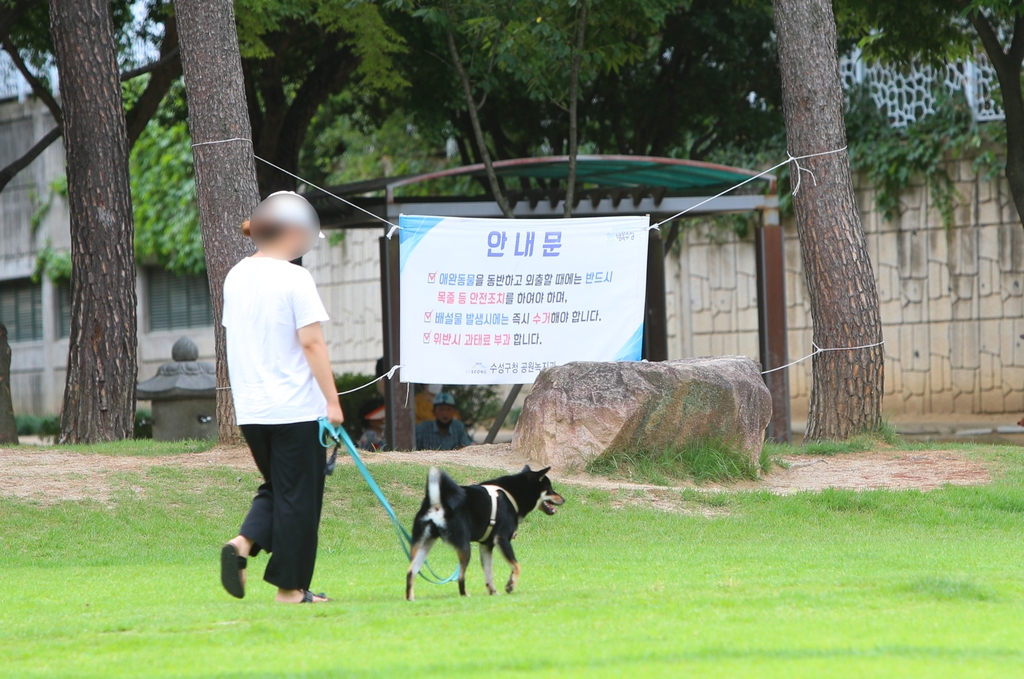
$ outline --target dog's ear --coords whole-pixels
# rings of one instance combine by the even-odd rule
[[[529,465],[527,464],[528,465],[524,465],[524,466],[520,473],[524,474],[526,473],[530,473],[531,469]]]
[[[535,474],[540,478],[542,479],[552,467],[548,466],[543,469],[532,472]]]

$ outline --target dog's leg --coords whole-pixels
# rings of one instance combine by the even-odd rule
[[[511,594],[517,585],[521,569],[517,560],[510,542],[495,536],[495,542],[498,546],[504,557],[512,567],[512,571],[505,588],[507,593]]]
[[[493,578],[493,545],[480,544],[480,559],[485,578],[485,584],[489,595],[494,595],[496,591]]]
[[[411,550],[411,560],[409,568],[407,572],[406,587],[406,599],[409,601],[414,601],[414,582],[435,541],[435,538],[428,538],[419,543],[413,543]]]
[[[459,547],[456,549],[459,560],[459,576],[458,580],[460,596],[468,596],[465,586],[465,578],[471,556],[471,547],[468,542],[464,547]]]

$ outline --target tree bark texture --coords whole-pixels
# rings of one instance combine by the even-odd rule
[[[129,150],[109,1],[100,0],[50,0],[51,27],[60,82],[67,167],[72,262],[70,332],[66,384],[62,411],[60,442],[82,443],[125,439],[133,434],[137,369],[136,272],[133,244],[133,223],[128,164]]]
[[[791,168],[791,183],[796,188],[799,174],[800,187],[793,199],[812,317],[814,343],[823,349],[861,346],[883,341],[877,290],[854,195],[848,153],[843,151],[798,161],[813,175]],[[794,157],[841,149],[847,145],[843,113],[843,94],[839,76],[835,21],[830,0],[773,0],[774,18],[777,33],[788,150]],[[863,349],[817,353],[813,359],[813,376],[806,438],[810,440],[841,439],[876,427],[880,421],[884,373],[883,346]]]
[[[9,444],[15,444],[19,443],[10,383],[10,373],[12,354],[8,341],[8,333],[5,325],[0,322],[0,443]]]
[[[193,146],[197,198],[214,316],[218,394],[217,401],[218,432],[221,443],[239,441],[227,369],[225,331],[220,321],[223,313],[223,282],[230,269],[243,258],[255,252],[253,245],[241,232],[240,223],[249,218],[259,199],[252,144],[246,140],[204,145],[208,142],[235,139],[251,140],[251,133],[232,0],[175,0],[175,6],[183,72],[189,109],[189,123]]]

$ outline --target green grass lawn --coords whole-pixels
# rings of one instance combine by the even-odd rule
[[[524,567],[519,592],[487,598],[476,558],[467,577],[472,598],[459,599],[456,587],[418,583],[416,604],[403,601],[405,563],[383,512],[351,465],[329,479],[315,589],[337,598],[334,604],[290,607],[273,604],[273,589],[260,580],[265,558],[253,560],[247,599],[234,601],[218,585],[219,545],[235,533],[256,484],[256,475],[226,468],[210,471],[157,466],[144,475],[123,475],[113,508],[85,501],[46,507],[0,499],[0,677],[477,677],[481,676],[710,677],[1018,676],[1024,672],[1024,544],[1024,455],[1019,448],[975,447],[967,452],[992,462],[996,479],[991,486],[922,492],[830,492],[781,497],[758,493],[715,494],[681,491],[681,503],[698,511],[706,503],[720,515],[665,513],[643,508],[613,509],[614,494],[556,484],[568,501],[557,516],[530,515],[514,544]],[[402,516],[411,518],[418,504],[426,470],[421,465],[375,465],[372,470]],[[437,547],[433,561],[439,571],[450,571],[455,561],[450,549]],[[455,478],[481,480],[487,472],[453,468]]]

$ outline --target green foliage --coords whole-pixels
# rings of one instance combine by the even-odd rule
[[[72,272],[72,260],[70,251],[58,251],[53,248],[51,243],[48,239],[43,249],[38,252],[32,278],[33,282],[39,282],[44,275],[54,283],[61,283],[70,281]]]
[[[375,120],[363,110],[348,92],[332,98],[314,119],[302,152],[311,177],[321,177],[330,186],[380,177],[391,177],[435,171],[455,166],[457,161],[448,157],[438,139],[429,139],[415,123],[413,115],[400,109],[393,110],[382,120]],[[444,180],[444,187],[453,191],[469,191],[470,179],[462,177]],[[421,183],[400,190],[403,196],[423,194],[439,188],[438,182],[428,187]]]
[[[730,443],[718,440],[692,441],[682,446],[658,450],[642,448],[607,452],[591,461],[586,468],[587,472],[640,482],[668,485],[684,480],[691,480],[697,483],[734,481],[758,478],[761,467],[770,467],[770,457],[764,454],[757,464],[752,463],[749,455]]]
[[[41,198],[35,190],[29,190],[29,197],[33,207],[33,211],[30,217],[30,222],[32,233],[35,234],[52,207],[55,197],[59,196],[63,198],[67,198],[67,182],[66,175],[61,175],[50,183],[45,193],[45,198]]]
[[[498,390],[492,386],[478,385],[446,385],[444,390],[454,396],[460,419],[467,429],[472,429],[484,422],[497,416],[501,406],[501,401],[498,397]]]
[[[279,54],[279,46],[268,44],[268,35],[285,33],[295,25],[312,26],[320,33],[326,34],[341,47],[350,49],[359,61],[355,74],[359,87],[375,91],[387,91],[407,86],[408,82],[394,69],[393,56],[404,53],[405,49],[402,38],[384,20],[376,4],[359,0],[235,0],[240,48],[243,59],[262,60],[285,57],[289,63],[291,80],[309,68],[309,64],[287,59],[293,55]],[[289,47],[297,52],[309,49],[309,44],[293,44]],[[296,95],[293,89],[288,95]]]
[[[60,415],[39,416],[33,415],[18,415],[15,419],[19,436],[38,436],[53,439],[60,434]],[[152,439],[152,416],[150,410],[140,409],[135,412],[135,421],[133,439]]]
[[[550,101],[564,109],[568,107],[571,61],[575,53],[577,25],[580,15],[580,2],[556,0],[525,0],[508,5],[508,14],[482,18],[473,15],[466,22],[466,31],[470,36],[492,34],[489,41],[495,54],[498,67],[510,73],[525,86],[530,96],[543,101]],[[645,55],[648,45],[637,37],[655,34],[663,22],[666,12],[679,3],[668,0],[628,0],[617,2],[589,2],[585,45],[581,60],[580,82],[589,82],[602,73],[619,72],[623,67],[640,61]],[[493,3],[494,8],[500,13],[502,3]]]
[[[916,0],[912,3],[891,2],[891,0],[839,0],[834,4],[840,32],[853,38],[869,58],[904,63],[919,59],[935,63],[972,55],[978,35],[964,17],[969,10],[980,9],[1008,40],[1012,37],[1014,20],[1024,13],[1024,5],[1018,0],[970,0],[966,11],[959,0]]]
[[[59,415],[38,416],[32,415],[17,415],[15,418],[16,422],[17,432],[19,436],[37,436],[52,439],[60,434],[60,419]]]
[[[151,411],[143,409],[137,409],[135,413],[133,435],[133,439],[153,439],[153,420]]]
[[[355,443],[361,435],[364,429],[364,423],[361,416],[368,404],[383,403],[383,399],[375,384],[371,386],[365,386],[374,381],[375,376],[356,373],[335,374],[335,383],[339,392],[349,391],[355,389],[359,389],[352,393],[339,396],[345,419],[343,426]]]
[[[946,168],[949,161],[958,159],[965,150],[981,150],[994,144],[1005,131],[1004,123],[975,124],[968,103],[962,94],[941,99],[934,114],[901,128],[892,127],[885,114],[876,107],[862,86],[851,93],[847,116],[847,127],[852,170],[863,172],[876,191],[875,202],[877,209],[891,220],[899,214],[901,194],[915,177],[923,177],[929,188],[931,199],[940,213],[945,227],[952,228],[956,203],[963,199],[958,193]],[[989,177],[999,170],[991,155],[982,154],[978,163],[990,163]]]
[[[175,274],[199,274],[205,271],[205,263],[195,190],[195,181],[190,137],[187,125],[183,120],[166,126],[157,118],[149,123],[133,149],[130,161],[132,195],[135,220],[135,256],[140,261],[154,261]]]
[[[512,427],[514,428],[517,424],[522,413],[522,407],[517,407],[511,409],[506,419],[505,426]]]

